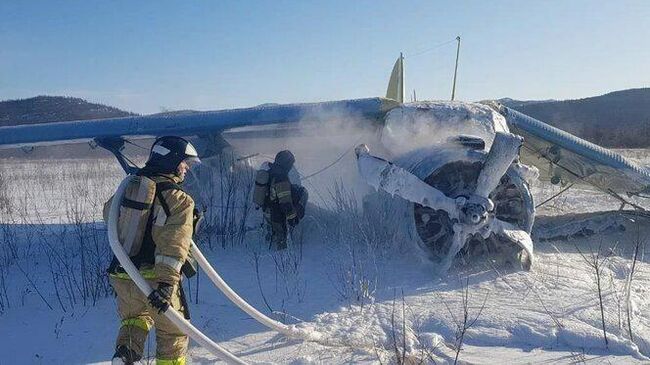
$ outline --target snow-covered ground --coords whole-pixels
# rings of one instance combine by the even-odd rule
[[[224,347],[251,363],[315,364],[376,363],[453,363],[465,307],[471,326],[465,332],[459,362],[487,364],[522,363],[645,363],[650,362],[650,300],[646,289],[650,286],[650,266],[645,255],[645,242],[650,230],[646,220],[617,214],[618,203],[602,194],[575,187],[539,209],[536,227],[536,264],[531,272],[518,271],[483,259],[457,263],[445,277],[435,277],[433,264],[420,259],[412,241],[379,224],[391,216],[362,216],[356,209],[359,198],[350,191],[327,188],[322,179],[350,172],[337,165],[308,187],[322,207],[313,206],[295,237],[293,249],[278,253],[267,251],[256,223],[259,213],[252,210],[244,228],[237,226],[238,213],[220,223],[215,217],[209,241],[204,235],[198,240],[213,266],[237,292],[259,310],[287,323],[299,323],[320,332],[331,346],[285,338],[263,327],[231,304],[203,275],[184,283],[191,297],[192,322]],[[0,364],[107,364],[112,354],[118,323],[114,301],[102,273],[110,257],[101,218],[101,207],[123,175],[113,160],[2,160],[0,168]],[[594,268],[588,263],[599,251],[600,275],[607,345],[605,341]],[[604,232],[593,235],[575,235],[571,221],[585,218]],[[190,352],[193,364],[218,363],[215,357],[193,343]],[[538,182],[533,189],[538,203],[561,190]],[[623,152],[648,164],[650,153],[636,150]],[[641,246],[631,283],[628,279],[637,242]],[[155,360],[153,335],[147,346],[150,364]],[[199,199],[212,200],[210,193]]]

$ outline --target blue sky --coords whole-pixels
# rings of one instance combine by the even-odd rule
[[[476,100],[509,96],[520,99],[579,98],[627,88],[650,86],[650,1],[330,1],[321,3],[314,1],[84,1],[0,1],[0,100],[29,97],[42,94],[75,96],[141,113],[151,113],[166,109],[218,109],[256,105],[271,102],[282,103],[331,100],[384,95],[391,68],[400,51],[404,51],[408,94],[415,88],[419,99],[446,99],[450,98],[455,51],[455,42],[434,48],[461,35],[462,43],[456,99]]]

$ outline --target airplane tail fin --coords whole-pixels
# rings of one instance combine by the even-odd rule
[[[391,74],[386,94],[386,98],[392,99],[402,103],[404,102],[404,92],[405,88],[404,81],[404,73],[403,56],[401,52],[399,57],[396,61]]]

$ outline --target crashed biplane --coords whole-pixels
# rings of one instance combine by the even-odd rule
[[[524,268],[530,268],[533,258],[533,246],[530,236],[534,220],[535,207],[529,185],[539,171],[542,179],[565,186],[576,184],[587,185],[616,197],[622,204],[640,208],[625,198],[646,193],[650,188],[650,172],[619,155],[493,101],[473,103],[461,102],[420,102],[404,103],[403,60],[399,58],[388,86],[387,97],[297,104],[271,105],[227,110],[170,113],[142,116],[0,127],[0,148],[28,148],[63,143],[88,142],[106,149],[114,154],[125,171],[129,174],[137,169],[121,152],[127,139],[166,135],[197,136],[208,148],[203,153],[218,154],[228,145],[226,135],[244,127],[251,134],[268,132],[270,127],[288,130],[296,123],[307,120],[317,123],[327,123],[331,115],[347,115],[366,120],[377,129],[379,137],[371,149],[359,146],[356,151],[360,175],[372,186],[402,198],[410,203],[412,229],[419,245],[430,258],[444,261],[448,265],[460,250],[472,246],[499,247],[510,241],[522,249],[521,258]],[[443,143],[421,139],[439,130],[453,131]],[[384,158],[373,156],[375,149],[381,150]]]

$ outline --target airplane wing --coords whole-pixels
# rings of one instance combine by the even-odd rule
[[[650,189],[650,172],[647,168],[640,166],[620,155],[612,151],[589,142],[517,111],[494,102],[488,103],[506,118],[509,128],[512,132],[524,137],[524,143],[520,155],[523,162],[537,167],[540,171],[540,176],[550,178],[552,183],[590,185],[604,192],[618,194],[634,194],[647,193]]]
[[[87,142],[93,140],[106,140],[124,137],[144,137],[166,135],[188,136],[197,135],[215,134],[238,127],[259,126],[296,123],[303,120],[325,120],[329,118],[362,117],[370,119],[379,119],[389,110],[400,104],[395,101],[383,98],[367,98],[360,99],[313,103],[273,105],[265,105],[257,107],[214,111],[169,113],[144,116],[74,121],[0,127],[0,149],[6,148],[27,147],[68,143]]]

